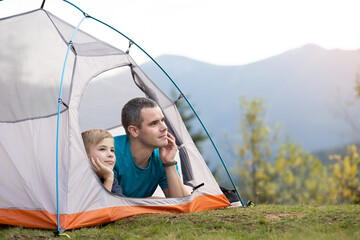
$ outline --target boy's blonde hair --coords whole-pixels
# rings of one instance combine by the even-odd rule
[[[87,130],[81,133],[84,143],[87,154],[89,152],[90,148],[93,144],[97,144],[101,141],[106,138],[113,138],[112,134],[106,130],[102,129],[89,129],[91,130]]]

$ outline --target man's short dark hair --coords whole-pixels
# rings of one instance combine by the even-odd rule
[[[131,100],[125,104],[122,110],[121,117],[122,124],[126,132],[127,136],[129,136],[128,127],[131,125],[141,128],[141,124],[143,120],[142,116],[141,115],[141,110],[144,108],[153,108],[158,106],[158,104],[154,101],[153,100],[148,98],[141,97],[139,98],[135,98]]]

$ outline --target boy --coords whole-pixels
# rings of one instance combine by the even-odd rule
[[[114,139],[112,135],[108,131],[101,129],[91,129],[86,131],[82,132],[82,136],[84,143],[87,155],[95,172],[98,176],[102,182],[105,188],[110,192],[114,193],[119,196],[124,196],[121,188],[118,183],[117,179],[114,178],[114,174],[113,170],[116,161],[114,143]]]

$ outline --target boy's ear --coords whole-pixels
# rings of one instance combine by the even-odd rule
[[[138,136],[138,128],[136,126],[130,125],[128,126],[128,130],[131,136],[135,138]]]

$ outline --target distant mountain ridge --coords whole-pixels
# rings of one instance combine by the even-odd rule
[[[297,143],[302,144],[305,150],[312,151],[328,148],[350,143],[356,140],[353,136],[347,135],[351,130],[346,122],[342,121],[341,116],[335,117],[334,112],[339,110],[340,102],[353,98],[356,74],[360,72],[360,51],[326,50],[316,45],[310,44],[258,62],[236,66],[219,66],[194,60],[184,57],[168,55],[161,56],[155,59],[167,72],[190,99],[218,146],[224,153],[229,142],[224,136],[224,132],[229,132],[235,139],[239,139],[237,128],[238,128],[240,115],[239,104],[240,95],[244,94],[249,98],[256,96],[264,99],[269,106],[269,124],[282,123],[284,134],[290,134]],[[141,66],[148,75],[165,91],[170,88],[169,82],[153,63],[146,63]],[[340,135],[345,132],[345,136]]]

